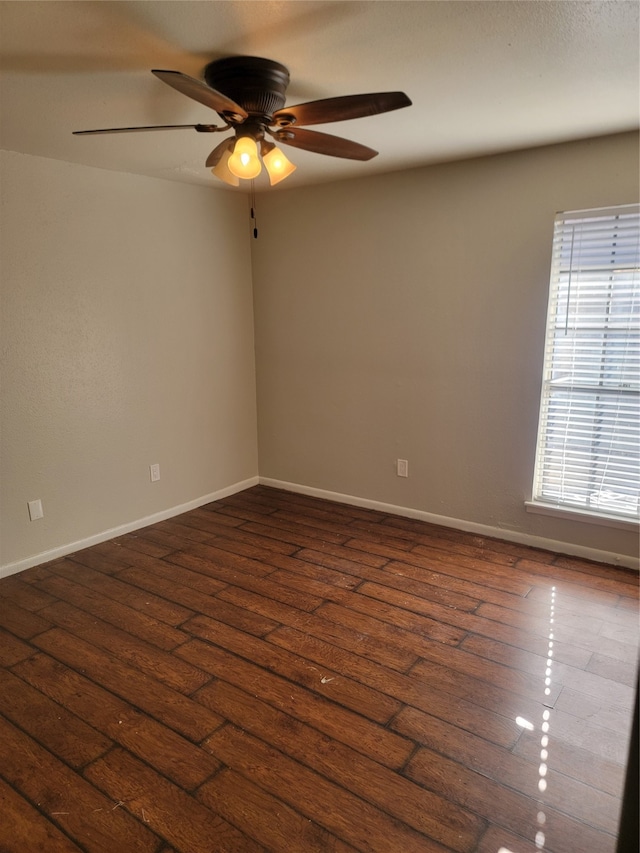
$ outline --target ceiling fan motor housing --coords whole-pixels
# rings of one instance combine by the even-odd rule
[[[249,115],[268,120],[276,110],[281,109],[285,103],[285,94],[290,78],[288,68],[272,60],[256,57],[234,56],[210,62],[204,69],[204,78],[207,84],[233,100],[245,109]]]

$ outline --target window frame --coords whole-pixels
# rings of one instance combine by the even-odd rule
[[[581,388],[576,376],[586,363],[582,355],[575,355],[576,343],[581,341],[577,324],[585,319],[584,308],[569,309],[573,276],[582,287],[581,277],[589,275],[579,260],[574,267],[573,247],[567,261],[566,234],[577,227],[588,233],[601,221],[606,226],[618,217],[632,218],[640,216],[640,204],[604,208],[560,212],[555,217],[547,315],[545,325],[545,341],[538,425],[536,440],[532,498],[524,502],[527,511],[545,515],[552,515],[625,529],[637,529],[640,519],[640,500],[637,505],[637,514],[594,506],[584,485],[582,497],[578,500],[579,487],[572,487],[574,493],[570,498],[560,485],[554,489],[560,495],[554,499],[549,496],[554,491],[550,472],[551,462],[564,466],[566,459],[575,474],[578,468],[575,450],[567,449],[570,439],[577,431],[575,416],[570,412],[574,401],[584,395],[586,386]],[[626,316],[630,318],[623,338],[626,348],[634,337],[632,321],[637,312],[638,273],[640,262],[636,254],[629,279],[633,293]],[[558,331],[561,306],[566,306],[566,335],[570,316],[576,321],[573,333],[574,355],[568,359],[562,355]],[[552,403],[560,398],[561,402],[555,404],[566,420],[564,445],[555,451],[548,449],[553,445]],[[597,389],[606,391],[604,395],[593,392],[594,398],[608,395],[613,398],[628,392],[626,383],[604,385],[604,369]],[[615,348],[606,349],[608,326],[604,319],[598,328],[602,338],[586,350],[591,358],[600,347],[600,353],[615,352]],[[611,242],[602,249],[602,266],[608,261],[614,265],[606,269],[615,271],[617,248],[611,236]],[[590,464],[597,460],[597,452],[593,450],[596,416],[592,414]],[[558,373],[562,368],[572,370],[570,381],[558,380]],[[605,300],[605,287],[598,283],[591,292]],[[639,395],[634,382],[629,398],[635,400]],[[626,364],[635,365],[635,359],[625,351]],[[640,440],[636,446],[640,465]],[[603,500],[601,491],[596,493],[596,500]],[[613,296],[609,296],[607,310],[611,307]],[[562,386],[565,392],[564,402],[559,391]],[[632,452],[631,470],[635,465],[635,457]],[[616,435],[614,423],[611,434]],[[595,412],[598,404],[592,403]]]

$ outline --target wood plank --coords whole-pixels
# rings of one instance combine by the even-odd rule
[[[63,561],[54,565],[55,572],[65,578],[94,590],[107,597],[147,614],[160,621],[172,626],[176,626],[194,614],[188,609],[166,600],[147,591],[142,591],[118,579],[87,568],[83,568],[70,561]],[[114,573],[119,570],[114,566]],[[123,565],[118,569],[122,571]]]
[[[607,655],[596,652],[592,656],[587,667],[587,671],[630,687],[635,688],[638,674],[638,670],[625,662],[618,660]]]
[[[540,853],[541,847],[536,845],[535,838],[537,831],[543,828],[536,822],[528,827],[532,836],[525,838],[518,834],[508,831],[504,828],[491,825],[483,836],[475,853],[499,853],[506,850],[512,853]]]
[[[345,789],[336,785],[314,771],[301,765],[248,733],[229,724],[206,740],[206,745],[218,759],[265,790],[283,799],[293,808],[360,850],[389,853],[390,849],[404,850],[408,853],[451,853],[441,845],[421,835]]]
[[[188,740],[114,695],[45,655],[38,655],[26,662],[17,672],[30,683],[59,703],[60,712],[67,709],[88,722],[96,730],[107,736],[109,746],[116,742],[187,790],[195,788],[218,769],[218,765]],[[92,759],[105,752],[103,747]]]
[[[325,585],[331,585],[347,589],[353,589],[362,581],[359,572],[362,567],[352,563],[353,570],[350,574],[315,563],[311,564],[304,560],[289,556],[277,554],[264,557],[266,561],[273,567],[285,571],[274,571],[271,575],[271,579],[278,581],[278,575],[287,575],[302,576],[305,580],[321,582]],[[334,563],[339,564],[338,560],[334,558]]]
[[[264,641],[257,640],[247,634],[204,616],[198,616],[184,624],[184,628],[194,636],[212,643],[307,688],[376,722],[386,724],[402,706],[400,702],[376,690],[325,667],[319,667],[296,654]]]
[[[119,572],[117,576],[121,580],[139,587],[143,590],[154,592],[170,601],[182,602],[186,601],[191,603],[184,605],[192,614],[202,612],[198,608],[206,601],[227,586],[226,582],[222,582],[200,572],[189,570],[176,564],[162,563],[150,570],[138,567],[128,567]],[[195,591],[201,595],[194,595]]]
[[[34,643],[43,651],[68,666],[84,674],[94,682],[141,709],[158,720],[191,740],[198,742],[223,722],[218,717],[183,694],[166,686],[152,677],[121,662],[112,655],[59,628],[54,628],[34,639]]]
[[[0,824],[0,850],[4,853],[24,853],[29,850],[48,851],[56,851],[56,853],[81,853],[81,849],[51,823],[45,819],[41,813],[10,787],[7,783],[0,779],[0,813],[2,817]]]
[[[78,716],[58,701],[33,686],[25,680],[6,670],[0,670],[0,712],[56,756],[76,769],[81,767],[108,751],[112,745],[111,739],[100,734],[86,722],[86,717]],[[22,663],[27,670],[40,655],[35,655]],[[19,664],[15,671],[20,675],[25,671]]]
[[[460,537],[459,531],[425,523],[420,521],[396,517],[386,517],[374,525],[356,521],[352,526],[368,535],[370,530],[383,532],[394,538],[403,538],[411,543],[410,551],[417,545],[421,545],[444,552],[445,559],[452,555],[460,555],[489,561],[493,564],[514,565],[521,555],[515,545],[507,550],[500,548],[504,543],[467,534]]]
[[[251,591],[300,610],[312,611],[322,603],[322,599],[312,596],[293,593],[290,589],[274,582],[267,577],[256,577],[241,570],[234,569],[221,564],[218,560],[193,554],[189,551],[171,555],[168,561],[215,578],[228,585]],[[274,569],[269,568],[269,573]]]
[[[101,545],[97,545],[72,553],[64,562],[79,565],[89,568],[106,575],[117,571],[128,564],[123,550],[119,549],[117,559],[113,557],[105,555],[101,549]],[[57,570],[57,565],[52,565],[53,571]],[[129,552],[133,555],[136,552]]]
[[[485,825],[474,816],[444,799],[428,792],[361,753],[327,736],[241,690],[221,681],[202,689],[200,696],[203,702],[242,730],[248,732],[328,779],[343,786],[347,783],[348,790],[380,808],[414,829],[456,850],[472,850]]]
[[[408,704],[451,722],[470,731],[475,731],[482,719],[483,733],[488,740],[502,745],[513,746],[521,732],[514,720],[488,710],[434,688],[430,685],[428,689],[418,680],[390,669],[338,648],[318,638],[309,636],[300,631],[283,627],[269,635],[269,641],[356,680]]]
[[[67,835],[89,853],[105,853],[110,850],[134,850],[138,853],[155,853],[159,840],[143,825],[121,809],[113,808],[119,797],[107,798],[84,779],[14,726],[0,717],[0,739],[2,754],[0,765],[0,775],[44,814]]]
[[[144,641],[101,620],[89,615],[70,604],[58,602],[44,609],[45,616],[57,626],[94,645],[105,650],[144,673],[151,673],[154,678],[172,688],[187,694],[197,689],[209,679],[207,675],[170,654]]]
[[[520,571],[529,573],[532,578],[537,578],[536,584],[542,583],[545,578],[553,577],[557,590],[561,591],[564,585],[575,594],[593,600],[597,597],[602,601],[610,601],[615,604],[621,591],[621,585],[625,584],[630,591],[633,587],[633,571],[610,567],[603,573],[601,565],[582,560],[573,564],[569,562],[572,558],[562,558],[554,556],[553,561],[547,564],[543,564],[523,559],[518,561],[517,566]]]
[[[432,625],[427,635],[407,629],[365,613],[361,609],[353,610],[349,605],[358,596],[354,594],[345,600],[345,606],[332,602],[327,602],[315,610],[315,615],[329,620],[341,626],[365,633],[369,637],[378,639],[390,648],[409,651],[417,657],[426,657],[436,649],[444,645],[448,647],[456,644],[465,636],[464,632],[445,626]]]
[[[31,584],[23,582],[18,574],[3,578],[0,587],[0,598],[13,604],[17,605],[26,610],[36,612],[46,606],[55,602],[55,598],[36,588]]]
[[[135,816],[177,850],[183,853],[211,853],[212,849],[232,853],[259,853],[265,849],[156,772],[123,750],[116,749],[93,764],[85,772],[85,776],[108,795],[122,803],[121,812]]]
[[[143,588],[160,592],[169,598],[189,605],[200,614],[204,614],[261,637],[278,625],[276,621],[236,606],[219,598],[218,593],[227,588],[229,584],[214,579],[197,571],[192,571],[172,563],[153,573],[137,569],[126,569],[118,575],[126,580]]]
[[[491,822],[515,833],[524,834],[527,827],[537,828],[536,819],[540,806],[535,768],[531,778],[531,795],[527,796],[513,790],[442,756],[431,750],[421,748],[412,758],[405,771],[408,777],[441,794],[485,817],[491,816]],[[562,813],[543,800],[543,810],[546,816],[545,831],[546,847],[554,853],[584,853],[591,850],[600,853],[613,853],[615,846],[615,836],[588,826]]]
[[[351,548],[375,553],[386,557],[389,562],[385,568],[409,565],[423,571],[424,583],[431,572],[448,575],[459,580],[466,580],[476,584],[481,583],[485,586],[502,592],[506,591],[518,595],[525,595],[532,584],[519,576],[515,576],[510,566],[492,564],[488,561],[457,555],[449,557],[444,552],[421,545],[417,545],[408,552],[389,546],[368,541],[364,538],[353,538],[346,543]]]
[[[53,576],[48,579],[39,582],[38,587],[89,614],[97,617],[113,626],[153,645],[165,651],[169,651],[188,639],[183,632],[123,603],[115,601],[88,587],[74,583],[66,578],[58,576]],[[51,627],[52,623],[45,623],[46,627]]]
[[[298,590],[312,592],[323,597],[325,601],[341,604],[360,614],[380,620],[399,629],[404,629],[423,637],[428,637],[439,642],[454,645],[458,644],[466,634],[463,630],[405,609],[374,600],[357,592],[336,588],[330,584],[291,572],[278,570],[271,576],[273,580]]]
[[[406,671],[416,662],[417,657],[414,653],[387,646],[384,642],[356,630],[341,626],[330,620],[308,614],[244,589],[230,587],[219,594],[221,598],[295,628],[313,636],[322,637],[340,647],[400,671]]]
[[[191,544],[183,553],[198,557],[208,563],[212,563],[219,567],[242,572],[253,577],[263,577],[269,575],[272,570],[263,561],[233,553],[217,546],[217,542],[214,541],[206,544]]]
[[[540,685],[537,698],[533,689],[529,695],[517,690],[518,686],[513,690],[498,687],[478,677],[472,676],[450,668],[448,666],[423,659],[411,670],[410,675],[423,685],[432,685],[440,690],[453,696],[468,700],[488,710],[500,708],[501,713],[514,719],[519,715],[530,719],[537,708],[542,705],[543,700],[551,706],[561,691],[560,685],[551,685],[552,695],[547,699],[544,694],[544,680],[540,678]]]
[[[322,549],[339,556],[343,555],[348,558],[355,553],[351,548],[344,549],[341,542],[329,541],[325,540],[320,543],[312,528],[305,528],[305,532],[295,525],[277,525],[267,524],[260,520],[252,522],[244,523],[243,529],[268,538],[272,538],[301,548]],[[370,563],[372,559],[376,565],[384,564],[386,560],[381,561],[378,555],[364,555],[361,560],[365,563]],[[339,538],[343,540],[344,536]]]
[[[411,708],[405,708],[398,715],[391,726],[394,730],[414,739],[424,746],[458,762],[478,774],[529,796],[536,790],[540,760],[540,737],[538,732],[523,732],[521,739],[531,739],[537,748],[533,761],[529,761],[487,741],[481,736],[464,731]],[[618,816],[618,802],[616,797],[595,789],[556,770],[554,750],[550,748],[546,778],[554,807],[584,823],[610,833],[617,832]]]
[[[183,514],[161,522],[156,523],[151,527],[155,531],[166,532],[180,537],[192,542],[208,542],[215,538],[216,534],[196,528],[191,525],[185,524],[183,520],[188,514]]]
[[[161,572],[150,573],[142,569],[127,569],[120,573],[119,577],[141,588],[164,594],[167,598],[189,606],[200,614],[207,615],[258,636],[263,636],[279,624],[275,621],[251,612],[215,597],[213,593],[201,592],[199,588],[209,586],[218,591],[225,589],[226,585],[198,573],[182,569],[177,566],[168,566]]]
[[[0,666],[9,666],[28,657],[34,653],[34,648],[21,640],[15,637],[10,633],[0,628]]]
[[[44,563],[24,570],[19,573],[20,580],[25,583],[29,583],[49,577],[51,573],[49,567],[51,563]]]
[[[145,537],[143,527],[142,531],[135,531],[111,540],[114,545],[119,546],[151,556],[160,558],[166,556],[177,548],[155,542]]]
[[[637,625],[638,607],[638,599],[634,598],[634,613],[620,608],[620,599],[613,608],[610,604],[591,596],[587,599],[571,594],[570,590],[564,589],[561,594],[557,589],[554,602],[556,613],[559,617],[571,614],[593,616],[605,621],[611,621],[615,624],[620,623],[631,625]],[[525,609],[529,606],[528,602],[536,600],[550,605],[550,596],[549,583],[543,587],[533,586],[526,598],[515,608]]]
[[[591,574],[596,577],[605,577],[621,585],[627,585],[631,591],[629,594],[635,593],[636,597],[638,593],[638,572],[632,569],[616,566],[605,566],[603,572],[603,564],[566,555],[554,554],[552,561],[553,567],[565,568],[575,570],[581,574]]]
[[[405,738],[381,728],[365,718],[321,696],[221,649],[194,639],[179,650],[180,655],[206,669],[220,679],[239,686],[250,683],[254,693],[264,701],[317,728],[339,741],[344,742],[389,767],[397,769],[403,765],[413,749],[413,744]],[[196,695],[198,699],[207,693]]]
[[[257,535],[240,528],[226,528],[218,533],[206,543],[238,555],[260,560],[266,562],[265,557],[271,553],[283,555],[293,554],[297,550],[295,546]]]
[[[624,766],[618,763],[596,755],[588,750],[566,742],[554,736],[553,741],[553,762],[565,775],[592,787],[610,794],[619,802],[622,791],[624,779]],[[535,739],[520,738],[514,748],[514,754],[522,756],[531,762],[539,761],[540,745]]]
[[[215,813],[220,815],[232,825],[249,833],[255,840],[270,850],[297,853],[351,853],[355,848],[341,841],[321,826],[305,818],[281,800],[270,794],[232,770],[227,768],[200,789],[197,797]]]
[[[9,632],[22,639],[28,640],[35,635],[51,627],[51,623],[40,615],[31,611],[25,609],[7,599],[0,599],[0,625]]]
[[[486,637],[544,656],[548,647],[548,637],[498,622],[473,614],[456,611],[431,602],[419,596],[405,593],[395,589],[375,583],[365,582],[358,588],[358,592],[389,603],[398,605],[435,619],[441,619],[444,623],[455,625],[468,631]],[[591,650],[556,640],[554,646],[556,660],[578,666],[586,666],[591,656]]]
[[[617,763],[624,766],[627,759],[627,742],[631,724],[623,731],[615,731],[593,724],[588,718],[582,719],[573,714],[558,710],[554,710],[552,731],[554,739],[576,747],[581,747],[597,756]]]
[[[632,684],[625,683],[602,676],[598,674],[562,664],[554,664],[552,674],[554,682],[561,684],[567,689],[583,695],[587,698],[597,699],[607,696],[606,702],[616,709],[616,705],[628,711],[632,709],[635,697],[635,685],[630,678],[636,667],[629,666],[627,670]]]
[[[292,533],[296,536],[301,536],[318,541],[331,543],[335,545],[343,544],[349,537],[349,532],[336,532],[296,522],[287,521],[277,517],[277,513],[273,513],[268,516],[269,530],[279,530],[287,534]],[[264,515],[251,510],[240,508],[221,507],[215,518],[219,519],[225,515],[232,516],[241,524],[246,521],[250,523],[242,526],[252,530],[252,524],[262,524],[265,520]]]

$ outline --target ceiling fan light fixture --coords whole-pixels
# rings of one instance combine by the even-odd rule
[[[237,187],[240,182],[238,177],[229,170],[228,166],[228,162],[232,152],[228,149],[222,156],[214,168],[211,169],[212,174],[216,177],[232,186]]]
[[[256,177],[260,174],[262,168],[256,142],[251,136],[242,136],[236,141],[233,152],[229,157],[226,165],[229,171],[238,178],[247,179],[252,179]]]
[[[266,153],[263,152],[263,162],[269,176],[271,186],[273,186],[286,178],[296,170],[296,167],[277,146],[272,145]]]

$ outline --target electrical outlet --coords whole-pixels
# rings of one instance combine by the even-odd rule
[[[156,482],[160,480],[160,466],[158,463],[150,465],[150,478],[151,482]]]
[[[31,522],[32,521],[42,518],[44,514],[41,499],[30,501],[28,503],[28,509]]]
[[[408,461],[404,459],[397,459],[396,468],[397,466],[397,476],[406,478],[409,476],[408,471]]]

